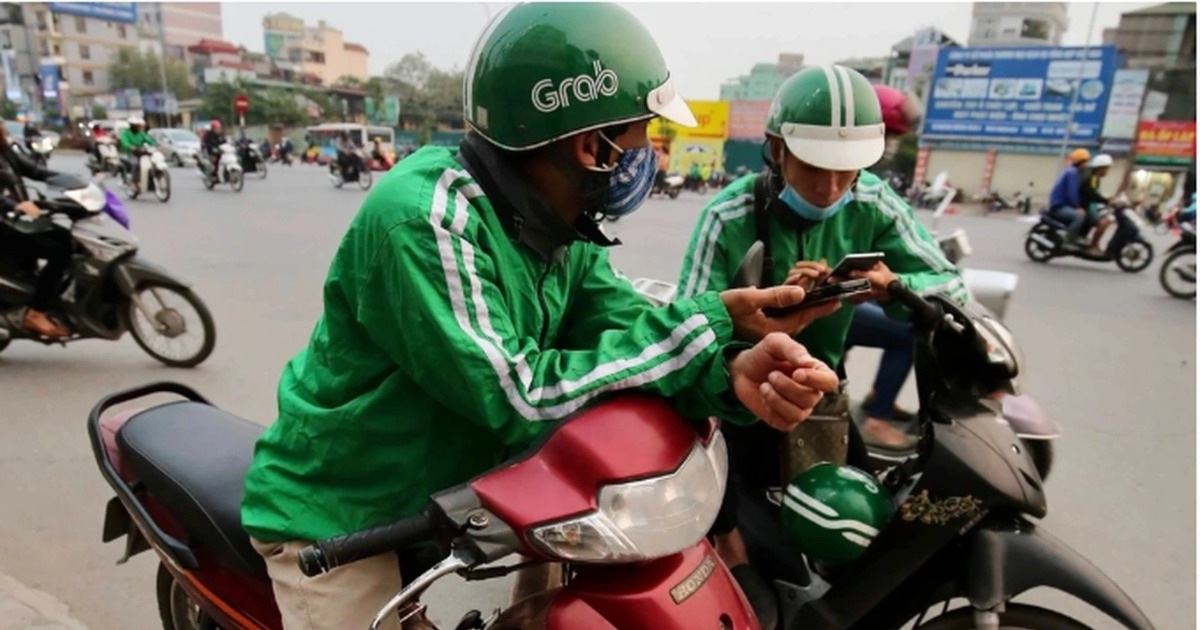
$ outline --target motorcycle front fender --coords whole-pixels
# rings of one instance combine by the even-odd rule
[[[994,523],[982,525],[970,534],[965,575],[964,593],[974,607],[981,610],[991,609],[1024,592],[1037,587],[1050,587],[1074,596],[1098,609],[1131,630],[1153,630],[1154,626],[1127,594],[1110,578],[1077,552],[1028,521],[1021,519],[1015,528],[1009,523]]]
[[[147,283],[185,289],[189,288],[190,284],[175,277],[164,268],[141,258],[135,256],[121,260],[115,264],[112,273],[113,280],[122,294],[128,296],[132,295],[138,286]]]

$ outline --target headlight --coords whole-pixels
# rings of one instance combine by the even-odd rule
[[[584,516],[533,528],[530,532],[530,541],[544,553],[564,560],[597,563],[625,563],[667,556],[692,546],[707,533],[715,519],[723,499],[727,473],[727,455],[723,436],[717,431],[706,449],[698,441],[682,465],[671,474],[660,477],[604,486],[600,489],[597,510]]]
[[[89,184],[87,187],[80,189],[65,191],[64,196],[74,201],[89,211],[96,212],[102,211],[107,203],[107,199],[102,189],[94,184]]]
[[[51,152],[54,148],[54,144],[53,140],[49,137],[43,137],[35,145],[40,151],[45,152]]]

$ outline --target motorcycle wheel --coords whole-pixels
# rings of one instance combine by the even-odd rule
[[[165,203],[170,200],[171,192],[171,184],[169,172],[164,170],[155,175],[153,180],[154,186],[154,194],[159,201]]]
[[[1031,457],[1035,467],[1044,483],[1047,479],[1053,463],[1053,450],[1051,440],[1034,440],[1021,438],[1022,444]]]
[[[677,189],[671,189],[668,193],[669,198],[672,199],[676,199],[679,195],[679,189],[675,188]]]
[[[1033,262],[1043,263],[1048,261],[1054,256],[1054,250],[1046,247],[1032,238],[1035,233],[1048,238],[1052,236],[1046,231],[1036,229],[1027,237],[1024,248],[1027,255]]]
[[[1138,273],[1145,269],[1152,263],[1154,255],[1153,248],[1149,243],[1142,241],[1135,241],[1126,245],[1120,252],[1116,260],[1117,266],[1122,270],[1129,273]]]
[[[244,186],[244,172],[239,170],[233,170],[228,173],[227,177],[232,190],[235,192],[241,192]]]
[[[184,163],[178,152],[173,155],[173,165],[177,167],[183,167]]]
[[[265,161],[259,161],[256,167],[256,171],[261,179],[265,179],[268,174],[268,170],[267,165]]]
[[[209,311],[197,295],[189,289],[149,283],[138,287],[135,293],[146,307],[154,312],[155,323],[168,329],[164,332],[158,331],[130,299],[125,310],[126,324],[134,339],[141,349],[158,361],[170,367],[189,368],[197,366],[210,356],[215,346],[216,337],[215,324]],[[166,348],[174,348],[169,343],[190,332],[186,321],[177,309],[161,302],[155,294],[162,296],[173,294],[193,310],[199,321],[201,338],[199,348],[181,356],[168,356]]]
[[[1040,630],[1088,630],[1088,626],[1062,614],[1039,607],[1011,603],[1006,605],[1007,611],[998,614],[1001,628],[1007,629]],[[974,609],[968,606],[937,617],[919,626],[917,630],[975,630]]]
[[[1189,282],[1181,276],[1180,268],[1187,268],[1190,264],[1190,270],[1194,277],[1196,270],[1196,253],[1194,249],[1180,249],[1169,254],[1162,264],[1159,275],[1160,285],[1170,296],[1180,299],[1190,299],[1195,298],[1197,293],[1195,281]],[[1181,283],[1182,287],[1173,286],[1175,282]]]
[[[190,597],[164,565],[160,563],[156,580],[157,601],[160,617],[164,630],[201,630],[212,626],[212,621]]]
[[[359,173],[358,182],[361,188],[365,191],[370,189],[373,183],[373,176],[369,170],[364,170]]]

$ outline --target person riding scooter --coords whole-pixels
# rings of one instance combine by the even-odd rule
[[[340,171],[344,179],[351,171],[351,167],[357,166],[358,171],[363,168],[357,146],[351,140],[348,132],[342,131],[339,135],[335,145],[337,167]]]
[[[122,164],[132,187],[136,190],[139,185],[139,175],[135,153],[144,147],[151,146],[156,146],[156,142],[145,130],[145,121],[140,117],[129,118],[129,127],[121,132],[119,139],[119,143],[122,156]]]
[[[1088,211],[1088,217],[1081,231],[1081,235],[1086,235],[1091,230],[1092,236],[1089,248],[1090,252],[1098,255],[1102,252],[1100,245],[1102,238],[1114,221],[1111,217],[1097,218],[1095,212],[1098,207],[1108,207],[1111,201],[1099,192],[1101,180],[1108,172],[1113,162],[1111,156],[1101,153],[1092,158],[1088,164],[1088,170],[1082,179],[1080,187],[1080,201]]]
[[[222,124],[220,120],[212,120],[202,139],[202,149],[209,160],[210,167],[209,172],[210,177],[218,178],[218,166],[221,155],[221,148],[227,141],[222,132]]]
[[[1067,166],[1059,175],[1050,193],[1049,206],[1050,215],[1068,226],[1068,238],[1080,245],[1083,241],[1082,230],[1089,217],[1088,211],[1080,198],[1080,193],[1083,176],[1082,170],[1092,157],[1087,149],[1080,148],[1069,153]]]

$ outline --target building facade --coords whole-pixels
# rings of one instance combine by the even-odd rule
[[[315,27],[306,26],[302,19],[283,13],[265,15],[263,22],[265,53],[280,67],[317,80],[323,85],[332,85],[345,75],[365,82],[368,78],[368,50],[361,45],[345,41],[342,31],[320,20]]]
[[[726,81],[720,88],[720,101],[759,101],[772,99],[784,81],[804,66],[804,55],[795,53],[781,53],[775,63],[765,62],[755,64],[750,73]]]
[[[967,45],[974,47],[1015,46],[1059,46],[1069,25],[1066,2],[975,2],[973,6],[970,32]]]
[[[138,3],[139,24],[145,36],[158,37],[164,43],[167,56],[179,59],[185,59],[187,48],[204,40],[223,40],[223,26],[221,4],[214,2],[193,2],[187,3],[173,2],[171,3]]]

